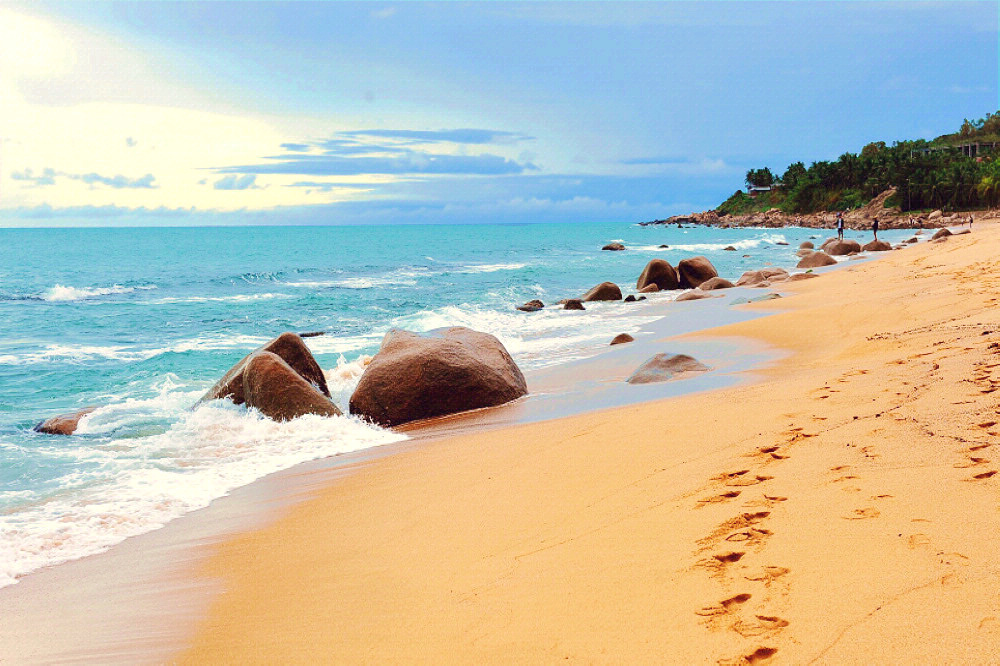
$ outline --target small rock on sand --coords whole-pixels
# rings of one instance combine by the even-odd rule
[[[615,345],[627,343],[634,341],[634,338],[630,335],[626,333],[623,333],[616,336],[610,343],[610,345]]]
[[[642,384],[666,381],[672,378],[678,373],[689,372],[703,372],[710,369],[692,357],[684,354],[676,354],[660,353],[649,359],[633,372],[625,381],[631,384]]]

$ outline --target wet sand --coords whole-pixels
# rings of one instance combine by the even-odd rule
[[[764,381],[562,418],[433,439],[332,480],[271,524],[220,543],[199,575],[222,588],[180,659],[185,662],[480,662],[803,663],[990,663],[1000,649],[1000,566],[997,562],[1000,404],[1000,228],[977,221],[974,233],[908,248],[873,262],[853,263],[818,279],[780,286],[784,299],[744,307],[773,315],[716,328],[689,338],[747,337],[791,353],[760,372]]]

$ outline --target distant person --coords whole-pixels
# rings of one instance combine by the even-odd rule
[[[874,236],[874,241],[878,241],[877,235],[879,223],[877,218],[873,218],[872,221],[872,228]]]
[[[970,229],[971,230],[974,219],[974,215],[972,214],[970,214],[968,221]]]
[[[844,228],[844,221],[842,212],[838,212],[837,215],[836,225],[838,236],[838,240],[843,240]]]

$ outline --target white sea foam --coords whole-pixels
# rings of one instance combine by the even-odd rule
[[[125,287],[117,284],[110,287],[85,287],[81,288],[56,284],[42,294],[42,299],[49,302],[68,301],[75,301],[102,296],[129,293],[139,290],[149,290],[156,289],[156,285],[146,285]]]
[[[146,301],[145,304],[150,305],[196,303],[216,302],[223,303],[235,303],[294,298],[292,295],[280,293],[262,293],[260,294],[242,294],[212,297],[202,296],[167,297]]]
[[[168,346],[144,349],[120,345],[85,345],[45,344],[38,348],[16,353],[0,354],[0,365],[30,365],[50,363],[67,363],[74,364],[91,362],[97,360],[112,360],[124,362],[132,362],[143,361],[167,353],[182,353],[192,351],[206,351],[257,347],[271,339],[257,336],[235,335],[222,337],[205,337],[178,341]]]
[[[354,289],[358,290],[397,285],[404,286],[413,286],[417,284],[413,277],[413,273],[409,273],[392,276],[362,277],[354,277],[325,281],[310,281],[288,282],[288,286],[314,289],[331,288]]]
[[[133,399],[100,408],[81,421],[78,432],[87,444],[73,447],[71,440],[51,449],[52,456],[76,455],[80,467],[58,481],[62,492],[24,504],[23,491],[19,496],[20,507],[0,514],[0,586],[15,583],[18,577],[39,568],[103,551],[130,536],[153,530],[179,516],[205,506],[234,489],[270,473],[306,461],[402,440],[405,436],[382,430],[350,417],[323,418],[309,415],[282,424],[222,400],[188,409],[204,389],[190,391],[166,381],[159,395],[148,399]],[[342,370],[340,374],[347,378],[353,371]]]
[[[394,319],[392,326],[420,332],[451,326],[464,326],[475,330],[489,332],[498,338],[521,366],[527,368],[538,368],[590,355],[603,348],[614,335],[622,332],[635,333],[642,325],[658,319],[655,315],[641,316],[642,304],[632,305],[632,316],[620,318],[620,304],[594,302],[587,304],[587,313],[567,311],[558,306],[551,306],[535,313],[524,313],[512,309],[503,311],[467,304],[425,310]]]
[[[786,242],[785,237],[781,234],[767,234],[761,237],[737,241],[730,243],[705,243],[671,244],[666,249],[655,245],[640,246],[634,249],[649,251],[674,251],[697,252],[708,252],[723,251],[727,247],[732,247],[738,250],[746,250],[768,245],[775,245]]]
[[[510,270],[519,270],[529,265],[525,263],[502,263],[498,264],[469,265],[454,272],[466,274],[486,273]]]

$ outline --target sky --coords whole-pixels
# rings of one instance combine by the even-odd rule
[[[0,226],[86,226],[645,221],[714,207],[742,186],[746,170],[766,166],[781,174],[790,162],[834,159],[869,142],[937,137],[1000,108],[998,2],[973,2],[414,2],[36,2],[0,2]]]

